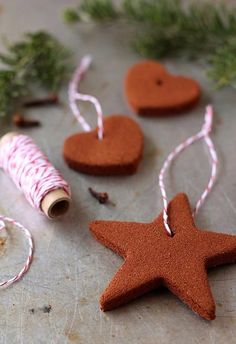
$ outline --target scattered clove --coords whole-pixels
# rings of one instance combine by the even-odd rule
[[[42,310],[44,313],[50,313],[52,308],[52,306],[51,305],[47,305],[43,307]]]
[[[37,308],[33,308],[29,309],[29,311],[31,314],[35,314],[36,312],[41,311],[44,313],[50,313],[52,309],[52,307],[49,303],[49,305],[46,305],[42,307]]]
[[[104,204],[108,203],[109,199],[108,193],[106,192],[98,192],[93,189],[90,187],[89,186],[88,190],[92,196],[96,199],[97,199],[100,204]]]
[[[40,121],[34,119],[30,119],[26,118],[21,114],[19,113],[15,113],[14,115],[13,113],[12,121],[14,125],[20,128],[26,128],[39,126],[41,125]]]
[[[59,99],[58,94],[54,93],[53,93],[48,96],[43,98],[33,99],[26,101],[23,104],[23,106],[27,108],[32,107],[37,107],[51,105],[55,105],[59,104]]]

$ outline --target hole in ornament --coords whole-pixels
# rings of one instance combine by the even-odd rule
[[[170,238],[174,238],[174,237],[176,233],[172,228],[171,230],[171,234],[168,233],[168,235]]]
[[[163,81],[160,79],[159,78],[156,82],[156,83],[158,86],[162,86],[163,85]]]

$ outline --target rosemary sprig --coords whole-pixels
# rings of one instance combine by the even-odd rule
[[[0,116],[3,116],[13,111],[16,104],[21,98],[29,93],[32,88],[36,85],[51,91],[58,90],[68,73],[68,60],[70,55],[69,51],[62,46],[53,36],[46,32],[38,31],[38,32],[26,34],[22,40],[16,43],[7,46],[7,52],[3,54],[0,54],[0,61],[4,67],[0,71]]]
[[[211,67],[208,76],[215,81],[216,87],[231,85],[235,86],[236,82],[236,12],[234,8],[228,8],[222,4],[216,5],[208,2],[202,3],[194,2],[184,7],[180,0],[124,0],[121,4],[121,8],[117,9],[112,0],[83,0],[82,4],[77,13],[80,18],[86,17],[98,22],[112,21],[121,19],[127,21],[128,25],[132,25],[134,29],[134,41],[132,45],[142,56],[160,59],[168,56],[192,58],[200,58],[204,57]]]

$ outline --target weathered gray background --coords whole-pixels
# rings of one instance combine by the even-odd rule
[[[191,76],[200,82],[203,94],[201,103],[190,113],[179,117],[150,119],[137,118],[129,109],[123,95],[123,81],[126,70],[139,59],[131,50],[127,42],[123,42],[122,27],[97,28],[92,25],[80,25],[73,29],[67,28],[60,19],[61,10],[66,5],[79,3],[74,1],[1,0],[0,32],[12,40],[17,40],[23,32],[30,30],[48,29],[75,51],[77,60],[89,52],[94,56],[94,67],[89,73],[81,88],[100,98],[105,114],[124,113],[134,118],[141,124],[145,137],[144,157],[137,174],[130,177],[103,178],[87,176],[69,170],[61,156],[62,145],[65,137],[80,130],[67,105],[66,88],[62,96],[65,107],[30,110],[30,115],[42,121],[42,128],[27,131],[50,158],[54,165],[60,169],[73,188],[73,205],[68,215],[59,221],[49,221],[32,209],[7,176],[1,171],[0,186],[0,212],[20,221],[32,231],[36,247],[35,256],[31,269],[21,282],[6,290],[0,291],[0,343],[36,343],[67,343],[152,344],[235,343],[236,327],[236,294],[235,289],[236,265],[213,270],[208,274],[217,305],[217,319],[210,323],[199,318],[169,292],[154,292],[115,311],[104,314],[99,309],[98,299],[100,294],[122,262],[120,258],[94,240],[88,230],[88,222],[93,219],[113,219],[149,222],[160,212],[162,207],[157,180],[159,171],[168,152],[182,140],[199,129],[203,122],[204,107],[209,102],[213,103],[216,111],[214,139],[220,158],[221,166],[217,185],[196,219],[197,224],[202,228],[236,234],[236,134],[235,90],[231,88],[213,92],[211,83],[206,79],[203,64],[191,64],[170,60],[165,62],[171,71]],[[187,192],[194,206],[209,177],[209,164],[202,143],[190,148],[178,161],[169,176],[168,192],[170,197],[179,191]],[[12,275],[22,266],[27,250],[26,243],[17,232],[11,231],[9,238],[1,250],[1,263],[0,274],[2,278]],[[100,205],[86,192],[89,186],[108,193],[117,206],[109,207]],[[90,123],[95,124],[95,115],[91,106],[80,104]],[[43,307],[51,304],[51,311],[46,314]],[[2,126],[0,134],[6,133],[10,128]]]

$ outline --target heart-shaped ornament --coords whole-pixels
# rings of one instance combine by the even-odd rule
[[[99,140],[98,136],[97,129],[89,132],[76,134],[69,137],[65,140],[63,153],[66,161],[71,168],[83,173],[94,175],[126,175],[135,173],[141,158],[143,149],[143,135],[140,128],[136,122],[126,116],[118,115],[113,115],[104,119],[104,138]]]
[[[176,76],[169,73],[162,64],[152,61],[143,61],[131,67],[128,72],[125,81],[125,91],[127,99],[131,107],[137,114],[145,116],[154,116],[178,113],[192,108],[198,101],[200,97],[200,88],[198,83],[193,79],[182,76]]]

